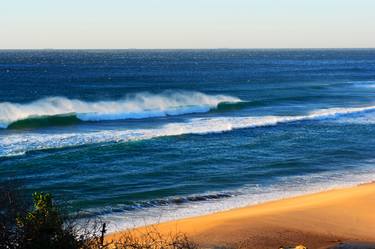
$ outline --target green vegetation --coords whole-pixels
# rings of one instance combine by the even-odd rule
[[[27,212],[25,216],[21,216],[17,217],[16,222],[17,229],[22,230],[22,235],[20,243],[22,244],[22,248],[32,248],[36,249],[55,248],[65,249],[76,248],[81,248],[83,244],[83,241],[79,240],[71,229],[65,229],[63,218],[57,208],[53,204],[51,195],[43,193],[33,193],[33,200],[34,206],[31,211]]]
[[[0,186],[0,249],[113,249],[197,249],[197,246],[188,239],[184,234],[162,235],[155,229],[150,229],[144,234],[135,235],[130,232],[125,233],[119,240],[110,242],[105,242],[104,238],[106,231],[106,224],[99,222],[92,222],[83,227],[78,225],[77,221],[64,215],[54,203],[51,194],[39,192],[33,194],[32,205],[25,201],[25,198],[13,189]]]

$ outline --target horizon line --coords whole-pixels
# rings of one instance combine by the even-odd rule
[[[255,47],[251,48],[251,47],[246,48],[246,47],[240,48],[242,47],[236,48],[228,48],[222,47],[224,48],[217,47],[219,48],[0,48],[0,52],[2,50],[331,50],[329,49],[335,50],[356,49],[360,50],[371,49],[375,49],[375,47],[273,47],[275,48],[267,47],[264,48],[260,47]]]

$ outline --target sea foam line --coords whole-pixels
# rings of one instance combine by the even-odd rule
[[[20,155],[30,151],[49,149],[54,149],[77,146],[92,144],[112,142],[123,142],[150,139],[158,137],[169,136],[176,136],[186,134],[202,134],[226,132],[237,129],[276,125],[282,123],[338,117],[344,115],[375,110],[375,106],[370,106],[366,107],[338,108],[321,109],[311,112],[306,115],[294,116],[271,116],[249,117],[223,117],[201,118],[194,118],[182,123],[169,123],[159,128],[149,129],[117,130],[106,130],[94,132],[51,134],[26,133],[0,136],[0,157],[4,157]]]
[[[142,209],[118,212],[108,212],[104,213],[103,210],[92,210],[98,213],[102,212],[101,218],[109,224],[109,229],[111,232],[164,222],[191,217],[210,214],[223,211],[262,203],[274,200],[278,200],[297,196],[325,191],[331,189],[335,189],[355,186],[359,184],[372,182],[375,176],[375,171],[373,167],[373,162],[368,162],[368,164],[363,163],[355,168],[343,170],[301,175],[277,177],[272,184],[251,184],[235,189],[235,194],[228,197],[202,201],[198,204],[193,202],[188,202],[181,204],[177,204],[169,203],[168,205],[145,208]],[[222,192],[209,192],[205,194],[219,194]],[[115,207],[111,206],[104,209],[110,210]]]
[[[136,119],[193,113],[198,113],[207,112],[217,107],[220,103],[230,103],[241,102],[239,98],[223,95],[208,95],[200,92],[178,91],[166,91],[160,94],[140,93],[128,95],[122,99],[111,101],[104,101],[90,102],[62,97],[51,97],[38,100],[30,103],[24,104],[5,102],[0,103],[0,128],[6,128],[11,124],[17,121],[31,118],[61,115],[74,115],[83,121],[119,120],[124,119]]]

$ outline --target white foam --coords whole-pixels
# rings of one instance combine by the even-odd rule
[[[373,167],[374,162],[368,162],[360,166],[357,165],[355,169],[350,170],[334,171],[307,175],[279,177],[274,180],[274,183],[266,185],[267,184],[257,185],[259,184],[248,185],[235,190],[241,194],[229,198],[179,205],[169,204],[171,205],[143,209],[136,211],[126,211],[118,213],[110,213],[101,217],[105,221],[109,224],[110,231],[114,232],[119,230],[152,224],[184,218],[208,214],[262,203],[273,200],[282,199],[305,194],[319,192],[331,189],[354,186],[363,183],[372,182],[375,177],[375,171]],[[109,210],[114,207],[108,207]]]
[[[331,116],[344,115],[354,113],[358,113],[363,112],[370,111],[375,109],[375,106],[368,106],[366,107],[362,107],[342,108],[335,108],[323,109],[311,112],[308,116],[308,118],[313,119],[318,118],[333,117]]]
[[[198,113],[204,113],[217,106],[202,105],[200,106],[194,106],[184,107],[172,108],[164,110],[146,110],[138,112],[130,112],[108,113],[85,113],[77,114],[77,117],[83,121],[90,121],[113,120],[137,119],[151,118],[156,117],[171,116],[187,114]]]
[[[89,102],[61,97],[52,97],[41,99],[31,103],[25,104],[12,103],[6,102],[0,103],[0,127],[5,128],[10,124],[16,121],[34,117],[52,116],[56,115],[73,114],[84,121],[116,120],[119,119],[134,119],[172,115],[178,115],[190,113],[197,113],[206,112],[216,107],[223,102],[240,102],[241,100],[234,97],[223,95],[209,95],[199,92],[177,91],[166,91],[160,94],[141,93],[129,95],[122,99],[114,101],[107,101]]]
[[[104,130],[93,132],[82,132],[72,133],[52,134],[24,133],[0,136],[0,157],[24,154],[25,152],[46,149],[51,149],[110,142],[123,142],[148,139],[165,136],[173,136],[187,134],[201,134],[227,132],[236,129],[276,125],[282,123],[328,118],[355,113],[359,113],[372,110],[375,110],[375,106],[369,106],[367,107],[345,108],[335,108],[316,110],[306,115],[294,116],[271,116],[249,117],[223,117],[201,118],[195,118],[182,123],[169,123],[159,128],[149,129],[117,130]]]
[[[361,115],[349,116],[344,117],[339,119],[335,121],[339,123],[352,124],[359,124],[366,125],[375,124],[375,117],[374,113],[370,112],[371,113],[366,113]]]
[[[364,88],[375,88],[375,81],[371,80],[372,81],[363,81],[357,82],[359,81],[355,82],[349,82],[351,83],[355,86],[357,87]]]

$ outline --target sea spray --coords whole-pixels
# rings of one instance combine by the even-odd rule
[[[320,109],[309,113],[305,115],[293,116],[265,116],[253,117],[249,116],[245,117],[219,117],[195,118],[179,123],[169,123],[159,128],[149,129],[110,130],[105,130],[94,132],[86,132],[43,135],[36,133],[16,134],[3,137],[0,137],[0,157],[5,157],[23,154],[30,151],[46,149],[54,149],[92,144],[114,142],[124,142],[151,139],[156,137],[173,136],[188,134],[202,134],[226,132],[237,129],[251,128],[256,127],[272,126],[283,123],[340,117],[345,115],[362,113],[375,110],[375,106],[369,106],[365,107],[337,108]]]
[[[224,95],[208,95],[200,92],[178,91],[164,91],[163,93],[157,94],[147,93],[147,92],[128,95],[122,99],[111,101],[103,101],[91,102],[75,99],[70,99],[63,97],[51,97],[42,99],[26,104],[12,103],[6,102],[0,103],[0,128],[6,128],[11,124],[18,121],[33,118],[40,118],[52,116],[73,115],[83,121],[117,120],[128,119],[137,119],[153,117],[159,117],[171,115],[179,115],[191,113],[199,113],[206,112],[217,107],[221,103],[233,103],[242,101],[238,98]]]

